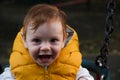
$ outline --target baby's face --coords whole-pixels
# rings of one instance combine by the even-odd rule
[[[64,46],[63,33],[62,25],[60,21],[58,20],[52,20],[48,22],[47,22],[42,25],[40,25],[36,31],[34,30],[30,27],[28,27],[26,35],[26,40],[24,40],[25,46],[27,48],[28,48],[30,55],[34,61],[40,65],[44,66],[48,66],[49,65],[58,58],[59,55],[61,50]]]

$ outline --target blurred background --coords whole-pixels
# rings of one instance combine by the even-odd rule
[[[107,4],[108,0],[0,0],[0,65],[4,65],[9,64],[9,57],[11,53],[12,47],[13,42],[16,35],[19,30],[21,29],[24,18],[29,8],[34,5],[37,4],[45,3],[58,6],[61,9],[66,12],[67,16],[67,21],[68,25],[72,26],[78,33],[78,35],[80,42],[80,50],[83,55],[83,58],[93,60],[93,62],[100,53],[100,50],[103,45],[103,43],[105,35],[104,29],[105,27],[105,20],[107,15]],[[120,56],[120,32],[120,0],[112,0],[116,3],[115,5],[115,9],[113,17],[114,26],[114,30],[112,34],[111,35],[109,49],[108,64],[110,68],[112,74],[111,74],[113,79],[111,80],[120,80],[120,64],[119,66]]]

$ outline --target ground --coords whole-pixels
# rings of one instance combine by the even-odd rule
[[[71,26],[78,32],[78,36],[80,41],[80,48],[82,55],[83,53],[83,58],[90,59],[94,61],[96,58],[100,53],[100,48],[102,47],[105,34],[104,33],[105,21],[107,14],[106,9],[106,5],[102,3],[103,4],[96,4],[92,3],[89,7],[89,8],[84,4],[73,5],[64,7],[61,7],[61,9],[65,11],[67,15],[68,21],[67,19],[67,23]],[[12,44],[17,33],[20,29],[22,27],[22,23],[25,15],[30,6],[23,5],[10,3],[0,3],[0,26],[1,24],[0,31],[0,54],[1,52],[0,60],[0,64],[4,65],[9,63],[9,58],[12,48]],[[112,73],[113,80],[118,80],[120,79],[119,74],[120,76],[120,65],[117,65],[120,63],[118,63],[120,55],[120,51],[119,44],[120,46],[119,40],[120,42],[120,35],[119,37],[120,31],[119,33],[120,27],[120,14],[119,16],[120,10],[119,12],[120,7],[118,4],[117,5],[114,16],[114,30],[111,36],[110,41],[109,49],[108,64]]]

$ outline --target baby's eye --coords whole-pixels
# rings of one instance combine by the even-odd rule
[[[32,41],[37,43],[42,41],[39,39],[33,39]]]
[[[55,38],[51,39],[51,42],[55,42],[59,40],[56,39]]]

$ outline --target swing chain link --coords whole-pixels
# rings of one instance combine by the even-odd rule
[[[113,32],[113,16],[115,7],[115,3],[111,0],[108,2],[107,8],[108,14],[106,18],[105,25],[106,23],[105,28],[105,37],[103,46],[100,50],[101,55],[100,53],[101,60],[100,58],[101,61],[102,59],[102,63],[100,64],[103,64],[98,66],[102,67],[106,67],[107,63],[107,58],[109,51],[109,46],[111,33]]]
[[[105,37],[103,45],[101,49],[100,50],[100,54],[96,59],[96,65],[99,67],[108,69],[107,62],[107,58],[109,51],[109,46],[111,33],[113,32],[113,16],[115,8],[115,2],[114,4],[113,0],[108,0],[107,9],[108,14],[107,15],[105,22]],[[107,76],[107,72],[106,70],[106,74],[100,76],[104,76],[105,77],[101,77],[100,80],[105,80],[105,79]]]
[[[100,52],[101,54],[97,57],[96,62],[97,66],[102,67],[106,67],[107,62],[107,58],[109,50],[110,37],[112,32],[113,32],[113,16],[115,7],[115,3],[111,0],[109,0],[108,5],[107,3],[107,8],[108,14],[106,18],[105,25],[106,23],[105,28],[105,36],[104,43],[101,49],[100,48]]]

